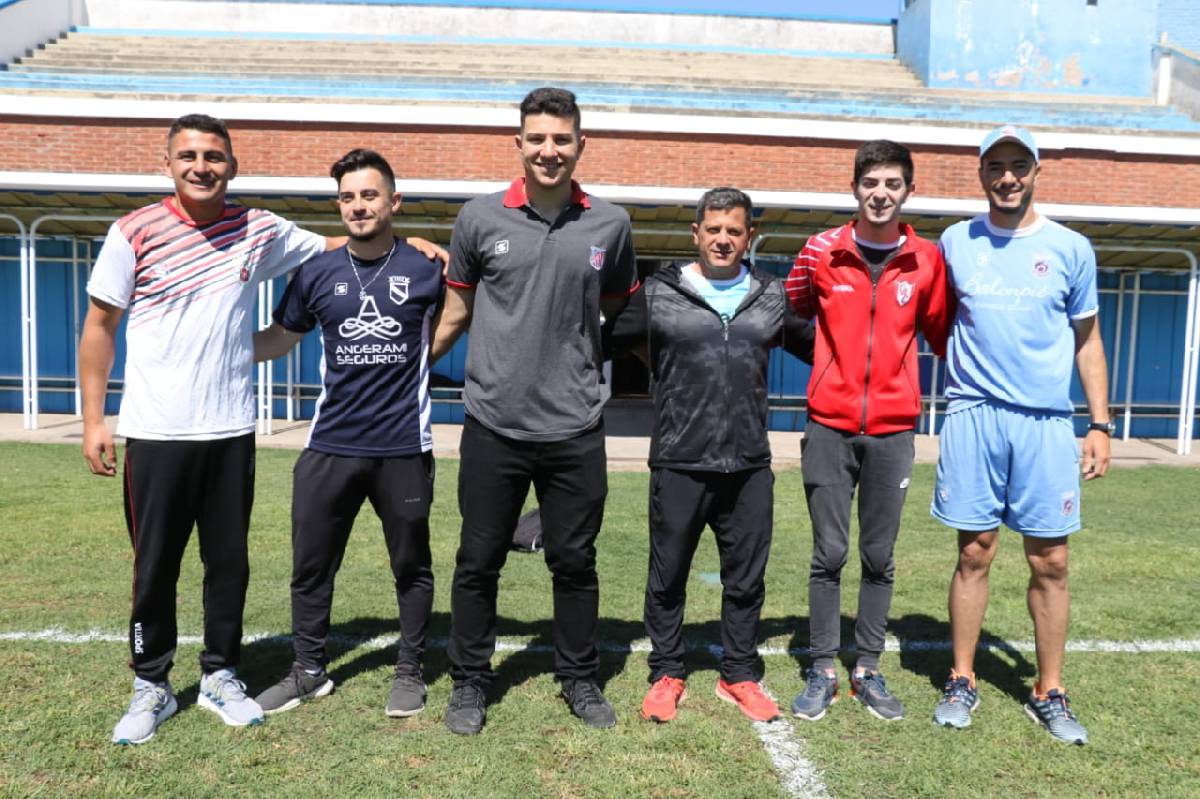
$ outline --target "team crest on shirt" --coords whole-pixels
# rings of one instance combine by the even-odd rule
[[[592,268],[597,271],[601,270],[604,264],[606,252],[606,248],[601,247],[591,246],[590,251],[589,263]]]
[[[1034,263],[1032,269],[1032,273],[1035,277],[1044,278],[1048,276],[1051,270],[1050,260],[1048,256],[1039,255],[1034,257]]]
[[[914,287],[914,283],[907,281],[897,281],[895,285],[897,305],[903,306],[909,302],[913,295]]]
[[[248,264],[243,264],[240,270],[239,275],[239,280],[244,283],[249,282],[251,275],[251,271]]]
[[[409,297],[409,292],[410,278],[407,276],[400,276],[394,275],[388,277],[388,295],[390,300],[397,305],[403,304]]]

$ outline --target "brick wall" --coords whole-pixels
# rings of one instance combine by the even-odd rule
[[[591,137],[577,175],[583,183],[692,187],[729,184],[764,190],[846,192],[851,178],[854,143],[805,139],[783,139],[603,132]],[[401,179],[508,180],[520,172],[512,131],[456,128],[441,129],[273,123],[240,123],[231,127],[241,174],[261,176],[326,176],[331,162],[352,147],[369,146],[385,154]],[[165,127],[158,122],[100,120],[54,121],[8,117],[0,126],[0,170],[148,174],[161,171]],[[1200,163],[1193,159],[1058,150],[1045,156],[1039,191],[1040,201],[1078,204],[1194,207],[1194,198],[1180,187],[1200,185]],[[914,147],[917,191],[923,196],[979,198],[975,148]]]

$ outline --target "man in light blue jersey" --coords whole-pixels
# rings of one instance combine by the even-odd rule
[[[1070,709],[1062,675],[1069,612],[1068,573],[1068,535],[1080,529],[1080,472],[1086,481],[1103,476],[1108,467],[1112,425],[1107,406],[1107,370],[1097,314],[1096,261],[1086,238],[1040,215],[1032,204],[1040,169],[1037,146],[1028,130],[1006,125],[991,132],[980,147],[980,180],[989,204],[988,213],[950,227],[940,240],[958,305],[947,350],[947,415],[943,429],[932,515],[958,532],[959,559],[950,586],[949,606],[954,664],[935,714],[936,724],[964,729],[980,701],[972,665],[988,600],[988,572],[997,550],[1000,523],[1022,534],[1031,574],[1027,598],[1034,629],[1039,674],[1025,710],[1058,740],[1085,745],[1088,733]],[[1077,367],[1092,421],[1080,453],[1074,434],[1070,390],[1072,360]]]

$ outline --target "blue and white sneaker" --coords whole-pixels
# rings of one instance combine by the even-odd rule
[[[856,670],[851,673],[851,697],[857,700],[875,717],[885,721],[893,721],[902,720],[904,716],[904,705],[887,687],[883,675],[876,671],[865,671],[859,675]]]
[[[244,683],[236,679],[233,670],[223,669],[211,674],[206,674],[201,678],[198,702],[200,707],[213,711],[229,726],[238,726],[257,725],[263,722],[263,709],[253,700],[246,696]]]
[[[795,699],[792,705],[793,716],[811,721],[816,721],[823,718],[828,707],[838,700],[838,681],[836,675],[810,668],[806,676],[806,686],[804,692]]]
[[[1071,710],[1067,695],[1057,689],[1053,689],[1044,695],[1040,695],[1040,687],[1035,685],[1034,691],[1030,696],[1025,709],[1030,718],[1040,725],[1046,728],[1055,739],[1063,742],[1082,746],[1088,743],[1088,733]]]
[[[971,713],[978,708],[980,702],[978,690],[967,676],[957,675],[952,672],[944,687],[943,696],[935,709],[934,720],[937,725],[959,729],[969,728],[971,721]]]
[[[173,715],[177,709],[177,704],[169,682],[155,683],[134,677],[134,694],[126,712],[114,728],[112,736],[112,743],[122,745],[136,745],[148,741],[153,737],[158,726]]]

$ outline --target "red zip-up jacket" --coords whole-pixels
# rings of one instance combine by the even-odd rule
[[[877,284],[873,284],[869,267],[862,259],[853,238],[853,222],[812,236],[801,250],[785,284],[788,296],[799,316],[817,321],[813,368],[808,387],[808,416],[826,426],[849,432],[877,435],[913,429],[919,414],[921,398],[916,335],[919,329],[939,357],[943,357],[952,313],[948,295],[945,263],[936,245],[917,236],[909,225],[900,225],[905,239],[900,251],[887,262]]]

